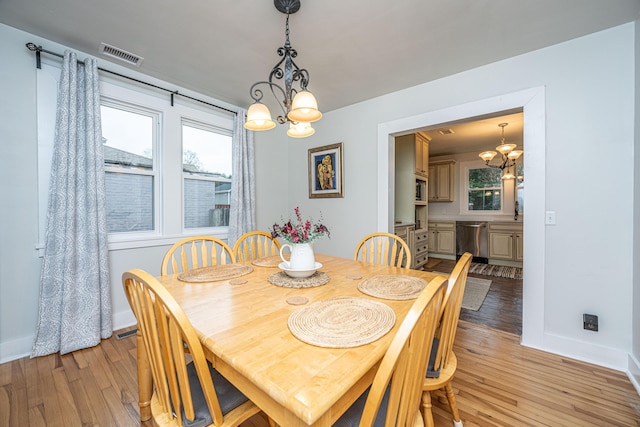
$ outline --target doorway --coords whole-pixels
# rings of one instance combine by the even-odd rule
[[[392,229],[394,218],[394,173],[390,170],[395,160],[394,146],[395,136],[404,133],[409,133],[413,130],[437,126],[443,123],[453,123],[500,112],[521,109],[524,113],[524,128],[525,174],[527,178],[526,203],[528,220],[524,222],[525,246],[524,251],[527,255],[524,262],[523,295],[523,319],[521,343],[533,347],[542,347],[544,330],[544,254],[545,238],[544,219],[545,199],[544,195],[545,183],[545,95],[544,88],[540,87],[473,102],[383,123],[378,126],[378,171],[381,178],[378,182],[378,229]]]

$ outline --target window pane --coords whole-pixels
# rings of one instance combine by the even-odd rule
[[[103,142],[106,173],[105,178],[106,184],[107,216],[108,232],[112,233],[154,231],[154,185],[155,179],[153,159],[154,135],[154,116],[141,112],[134,112],[115,107],[101,105]]]
[[[153,169],[153,117],[103,105],[101,109],[102,121],[102,130],[104,149],[105,165],[110,166],[133,167],[148,169]]]
[[[153,197],[154,193],[154,176],[106,172],[105,179],[107,198],[107,218],[108,232],[122,232],[149,231],[154,229]]]
[[[231,179],[232,159],[232,136],[222,134],[200,127],[191,126],[183,123],[182,129],[183,145],[183,171],[185,175],[184,186],[184,228],[190,228],[228,226],[229,218]]]
[[[521,163],[519,163],[516,168],[517,172],[517,195],[518,209],[520,213],[524,212],[524,165]]]
[[[482,167],[484,168],[469,169],[468,192],[468,211],[499,211],[502,209],[501,202],[501,192],[502,186],[501,173],[500,169],[496,168]]]

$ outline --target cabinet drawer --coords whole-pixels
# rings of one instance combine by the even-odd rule
[[[416,256],[423,253],[428,252],[428,246],[426,241],[423,242],[419,243],[420,244],[416,243],[415,250]]]
[[[431,229],[435,229],[442,230],[446,229],[451,230],[455,230],[455,222],[451,221],[452,222],[429,222],[428,224],[428,228]]]
[[[416,266],[420,266],[424,264],[428,261],[428,253],[425,252],[425,253],[420,254],[415,257],[415,264]]]
[[[488,228],[489,232],[517,232],[522,233],[523,229],[523,223],[507,223],[493,222],[489,222],[489,226]]]
[[[426,230],[418,232],[417,230],[415,233],[416,245],[420,244],[418,243],[421,242],[426,242],[428,238],[428,231]]]

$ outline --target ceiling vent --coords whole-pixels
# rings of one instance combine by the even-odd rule
[[[444,129],[439,129],[438,132],[442,135],[449,135],[454,133],[454,131],[450,128],[442,128]]]
[[[101,43],[100,47],[99,52],[103,54],[120,60],[132,65],[139,67],[142,62],[144,58],[134,54],[126,51],[114,46],[109,45],[105,43]]]

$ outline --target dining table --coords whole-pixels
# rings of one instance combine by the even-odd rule
[[[365,263],[335,256],[316,254],[318,271],[309,278],[290,278],[282,271],[279,257],[268,257],[225,268],[226,274],[216,275],[215,266],[209,269],[209,275],[193,272],[158,277],[184,311],[199,336],[207,358],[215,368],[280,426],[331,426],[371,384],[379,364],[398,328],[420,291],[437,273]],[[140,416],[143,421],[150,418],[149,404],[152,391],[152,379],[139,336],[138,341],[138,371]]]

